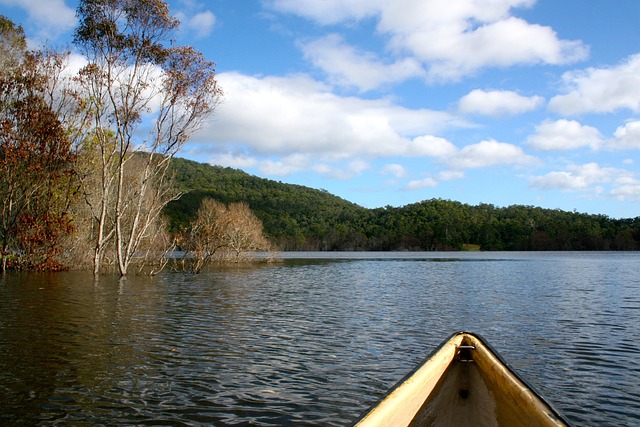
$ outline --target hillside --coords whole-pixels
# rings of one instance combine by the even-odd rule
[[[180,199],[169,204],[165,210],[171,220],[171,227],[174,231],[187,225],[195,216],[202,199],[208,197],[226,203],[245,201],[263,222],[266,235],[280,247],[292,250],[312,247],[319,250],[339,249],[325,245],[321,242],[353,220],[367,215],[367,209],[333,195],[327,192],[297,185],[293,185],[256,177],[239,170],[205,164],[183,159],[174,159],[174,168],[177,187],[185,193]]]
[[[281,250],[457,250],[474,244],[485,250],[640,250],[640,217],[633,219],[612,219],[603,215],[593,215],[546,209],[530,206],[511,206],[502,208],[487,204],[472,206],[453,201],[434,199],[396,208],[392,207],[367,209],[321,190],[256,177],[239,170],[214,166],[183,159],[174,159],[174,171],[178,188],[184,192],[183,196],[166,207],[172,231],[186,227],[195,216],[202,199],[208,197],[227,203],[245,201],[264,223],[265,233]]]

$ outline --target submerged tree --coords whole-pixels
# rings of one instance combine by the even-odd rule
[[[64,128],[46,101],[44,95],[48,77],[40,72],[40,56],[24,52],[24,60],[13,69],[0,74],[0,173],[3,177],[0,183],[0,233],[2,256],[2,269],[6,268],[10,248],[16,250],[22,255],[17,258],[19,267],[50,270],[60,268],[56,255],[59,251],[60,240],[71,231],[71,220],[68,213],[74,156],[71,145]]]
[[[197,273],[207,266],[227,245],[225,238],[225,230],[228,225],[227,209],[225,205],[212,199],[204,199],[198,211],[196,218],[185,235],[182,244],[183,245],[190,263],[190,270]]]
[[[240,261],[241,256],[249,252],[268,249],[270,245],[264,236],[262,223],[251,211],[247,203],[235,203],[228,206],[212,199],[204,199],[198,211],[197,216],[182,239],[182,245],[186,252],[185,257],[190,264],[190,270],[197,273],[207,266],[213,259],[223,259],[231,255],[236,262]]]
[[[227,214],[229,218],[227,222],[228,225],[225,231],[225,238],[228,243],[228,248],[233,254],[236,261],[239,261],[242,255],[251,252],[263,250],[267,250],[270,246],[263,233],[263,224],[255,215],[246,203],[234,203],[228,206]]]
[[[94,221],[94,274],[99,273],[104,253],[112,239],[119,273],[124,276],[135,258],[141,243],[148,237],[164,206],[179,195],[172,188],[168,169],[171,159],[214,110],[222,93],[216,81],[214,64],[190,47],[172,47],[164,44],[179,24],[169,13],[166,3],[160,0],[81,0],[77,12],[80,22],[74,41],[89,61],[80,73],[82,90],[92,122],[81,149],[92,152],[97,165],[97,192],[88,184],[83,186]],[[136,166],[139,173],[136,180],[127,180],[129,164],[135,157],[133,151],[146,159]]]

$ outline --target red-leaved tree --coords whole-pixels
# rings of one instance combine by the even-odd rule
[[[74,157],[67,134],[57,117],[43,97],[47,77],[41,74],[37,56],[25,52],[23,61],[14,68],[0,73],[0,176],[0,246],[3,270],[10,266],[21,268],[54,270],[60,268],[57,258],[61,238],[72,230],[71,220],[67,214],[70,198],[70,184],[73,177],[73,163]]]

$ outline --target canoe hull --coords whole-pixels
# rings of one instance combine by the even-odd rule
[[[516,374],[482,338],[471,333],[461,332],[454,335],[440,345],[432,355],[393,389],[357,423],[357,427],[384,426],[452,426],[471,425],[494,426],[568,426],[567,421]]]

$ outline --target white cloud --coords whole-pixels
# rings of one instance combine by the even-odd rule
[[[254,161],[254,167],[258,167],[263,173],[270,175],[283,176],[309,169],[311,161],[310,157],[306,154],[299,153],[299,154],[294,153],[290,155],[286,156],[279,160],[272,160]]]
[[[447,171],[443,171],[438,174],[438,178],[442,181],[447,181],[464,178],[465,176],[464,172],[457,170],[445,170]]]
[[[196,13],[189,10],[185,11],[176,11],[175,16],[180,22],[180,30],[194,36],[199,39],[204,38],[210,35],[217,22],[217,18],[212,12],[208,10]],[[196,7],[192,4],[192,8]]]
[[[369,163],[360,159],[354,159],[345,163],[339,162],[332,164],[325,162],[318,162],[317,157],[306,153],[293,153],[276,159],[270,158],[262,159],[250,157],[243,153],[221,153],[210,156],[208,161],[212,164],[238,168],[253,168],[257,169],[264,174],[274,176],[284,176],[302,172],[309,171],[331,179],[346,180],[362,174],[365,171],[372,167]]]
[[[412,180],[405,185],[404,189],[407,190],[414,191],[430,187],[434,187],[438,185],[438,181],[436,179],[429,177],[419,180]]]
[[[212,164],[241,169],[252,168],[256,166],[258,162],[257,163],[256,159],[242,153],[232,153],[228,152],[226,153],[216,153],[209,157],[208,161]]]
[[[501,165],[522,165],[534,163],[535,158],[526,154],[520,147],[514,145],[493,140],[484,140],[479,143],[466,146],[461,149],[454,155],[447,158],[446,163],[455,169],[482,168]]]
[[[470,14],[452,22],[437,21],[424,23],[422,30],[410,32],[403,31],[402,27],[393,28],[392,46],[401,50],[408,50],[421,60],[430,64],[429,74],[433,79],[443,81],[457,80],[486,67],[505,67],[523,64],[527,65],[540,63],[551,64],[571,63],[586,58],[588,50],[579,42],[575,42],[559,40],[551,28],[538,25],[533,25],[514,17],[508,17],[495,21],[484,22],[481,26],[474,28],[471,23],[479,17]]]
[[[615,67],[605,68],[588,68],[582,71],[567,72],[563,76],[563,80],[568,90],[567,94],[555,96],[549,103],[549,110],[567,115],[586,113],[608,113],[625,108],[635,112],[640,112],[640,53],[631,56],[621,64]]]
[[[612,189],[611,194],[612,196],[621,201],[629,200],[636,201],[640,200],[640,181],[634,185],[623,185],[616,188]]]
[[[186,18],[182,21],[182,25],[190,31],[196,34],[196,38],[203,38],[209,35],[213,29],[216,23],[216,16],[212,12],[207,10],[196,14],[188,18]]]
[[[324,161],[346,159],[357,155],[363,157],[402,156],[438,156],[451,150],[452,144],[446,140],[428,135],[448,127],[462,125],[455,118],[446,113],[422,109],[412,110],[398,106],[385,99],[368,100],[351,97],[340,97],[330,92],[328,87],[304,75],[281,77],[255,77],[234,73],[222,73],[218,76],[225,93],[225,98],[213,120],[191,141],[234,143],[241,144],[253,155],[287,155],[291,153],[304,153],[313,155]]]
[[[425,110],[412,110],[398,106],[386,99],[369,100],[351,97],[341,97],[331,93],[329,88],[305,75],[282,77],[262,77],[248,76],[237,73],[222,73],[219,77],[226,96],[211,124],[192,139],[192,146],[198,142],[212,144],[214,153],[209,153],[213,162],[227,166],[249,166],[269,175],[285,175],[308,170],[331,178],[344,179],[358,175],[370,168],[369,160],[387,157],[430,158],[446,166],[447,170],[426,180],[413,181],[407,188],[431,185],[441,181],[462,178],[464,169],[511,165],[517,166],[529,164],[537,160],[515,145],[489,140],[459,148],[445,138],[433,135],[447,128],[465,126],[447,113]],[[384,166],[382,172],[397,177],[407,177],[407,170],[398,164]],[[240,147],[239,151],[229,152],[228,147]]]
[[[305,58],[322,70],[328,75],[333,83],[343,86],[355,87],[362,91],[372,90],[380,86],[404,81],[413,77],[424,76],[424,71],[419,62],[410,58],[401,59],[391,64],[386,64],[374,53],[361,51],[356,48],[345,43],[341,36],[332,34],[324,37],[301,45]]]
[[[614,149],[636,149],[640,148],[640,121],[629,121],[624,125],[617,128],[614,134],[614,139],[607,146]]]
[[[207,9],[208,3],[200,0],[175,0],[173,3],[172,12],[176,18],[180,21],[180,31],[188,33],[188,36],[200,39],[204,38],[210,35],[217,23],[217,17],[212,11]]]
[[[587,184],[585,177],[566,171],[554,171],[542,176],[539,176],[531,178],[531,182],[534,187],[545,189],[559,188],[560,189],[578,189],[585,188]]]
[[[341,167],[322,163],[313,165],[312,168],[313,171],[328,178],[342,180],[347,180],[360,175],[366,170],[371,168],[369,163],[358,159],[354,159],[347,164]]]
[[[623,188],[629,187],[629,184],[637,183],[633,173],[623,169],[608,167],[602,167],[593,162],[581,165],[569,165],[565,171],[553,171],[541,176],[535,176],[530,179],[532,186],[543,189],[557,189],[569,191],[581,190],[600,191],[601,187],[606,184],[617,186],[611,191],[611,195]]]
[[[269,0],[268,3],[271,8],[279,11],[298,15],[315,21],[323,25],[329,25],[351,20],[359,20],[376,15],[378,8],[376,4],[382,2],[379,0],[361,0],[341,1],[333,0],[329,1],[305,0]]]
[[[67,6],[64,0],[0,0],[0,4],[13,7],[19,7],[26,11],[31,21],[32,19],[39,28],[40,37],[45,38],[55,38],[60,34],[71,29],[75,26],[76,22],[75,10]]]
[[[408,172],[405,167],[399,164],[387,164],[382,168],[381,173],[384,175],[391,175],[397,178],[403,178],[408,176]]]
[[[596,128],[589,126],[583,125],[574,120],[568,120],[562,119],[555,121],[545,121],[536,127],[536,132],[526,140],[529,145],[536,149],[545,151],[560,150],[569,150],[584,147],[598,148],[604,141],[603,137]]]
[[[441,181],[448,181],[465,178],[464,172],[457,170],[447,170],[438,173],[435,178],[433,177],[427,177],[423,179],[417,180],[411,180],[405,185],[404,189],[412,191],[430,187],[434,187],[438,185]]]
[[[443,138],[427,135],[429,136],[420,136],[412,140],[407,147],[407,154],[413,156],[422,156],[440,158],[454,155],[457,151],[456,145]]]
[[[586,147],[593,149],[628,150],[640,148],[640,121],[631,120],[616,129],[612,138],[605,139],[596,128],[582,124],[574,120],[561,119],[556,121],[545,121],[536,127],[536,132],[527,139],[527,143],[532,147],[539,150],[550,151],[571,150]]]
[[[544,98],[537,96],[527,97],[520,95],[513,91],[497,90],[487,91],[476,89],[461,98],[459,105],[459,109],[462,113],[469,114],[477,114],[487,116],[496,117],[521,114],[538,108],[544,103]]]
[[[269,3],[274,10],[298,15],[325,25],[335,24],[374,17],[378,22],[378,31],[388,37],[388,47],[397,53],[409,54],[428,65],[431,78],[444,81],[455,80],[486,67],[505,67],[520,64],[565,64],[584,59],[588,56],[588,49],[581,41],[560,40],[552,28],[529,23],[511,15],[512,9],[532,6],[536,0],[466,0],[453,2],[449,0],[355,0],[347,2],[340,0],[273,0]]]

